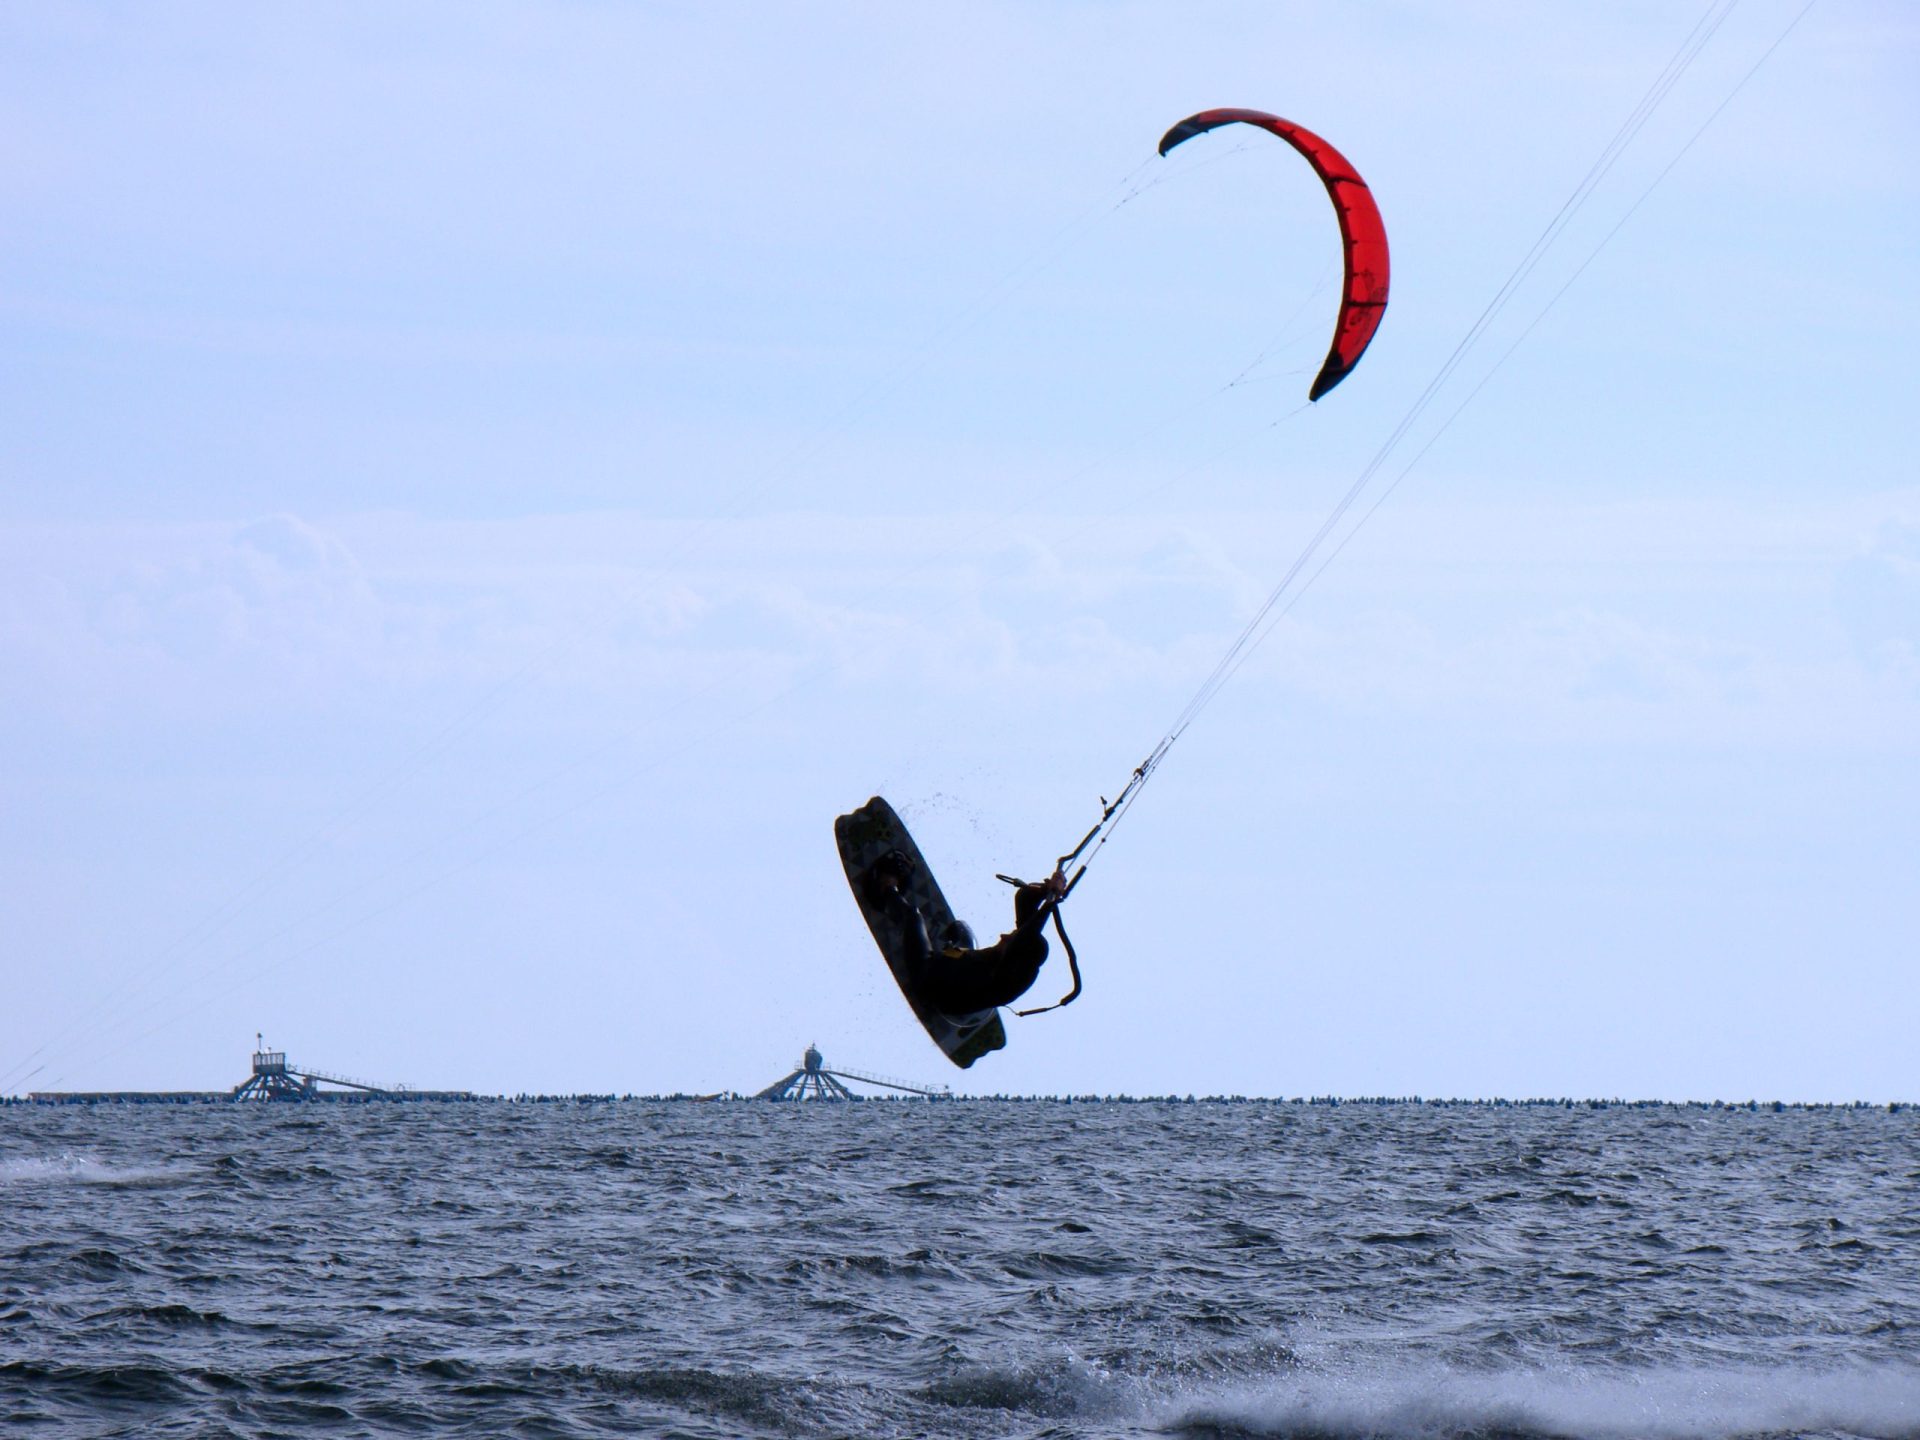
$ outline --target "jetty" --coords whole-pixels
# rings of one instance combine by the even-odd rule
[[[849,1081],[890,1091],[930,1099],[950,1099],[952,1093],[945,1088],[910,1084],[905,1081],[849,1070],[828,1068],[817,1046],[810,1044],[803,1055],[800,1067],[756,1094],[755,1099],[783,1101],[850,1101],[864,1098],[848,1086]]]
[[[285,1051],[266,1049],[262,1035],[257,1035],[249,1077],[227,1091],[107,1091],[29,1092],[28,1101],[40,1104],[207,1104],[240,1102],[471,1101],[477,1098],[471,1091],[417,1089],[401,1084],[383,1086],[311,1067],[291,1065]]]

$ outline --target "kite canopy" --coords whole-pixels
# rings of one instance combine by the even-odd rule
[[[1325,184],[1338,218],[1344,247],[1345,285],[1332,345],[1308,396],[1315,402],[1351,373],[1370,343],[1383,318],[1389,292],[1389,255],[1385,228],[1368,186],[1339,151],[1311,131],[1268,113],[1248,109],[1226,108],[1204,111],[1187,118],[1168,131],[1158,146],[1162,157],[1187,140],[1230,122],[1258,126],[1290,144],[1308,160]]]

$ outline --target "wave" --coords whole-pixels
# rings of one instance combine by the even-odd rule
[[[1139,1384],[1079,1358],[1030,1365],[964,1366],[918,1389],[914,1397],[921,1403],[948,1410],[1004,1411],[1054,1419],[1121,1418],[1138,1407]]]
[[[128,1187],[161,1186],[184,1183],[193,1178],[193,1169],[180,1166],[115,1166],[100,1161],[89,1155],[66,1152],[56,1156],[14,1156],[0,1159],[0,1185],[73,1184]]]
[[[1272,1437],[1276,1440],[1368,1440],[1381,1437],[1428,1440],[1747,1440],[1776,1436],[1841,1436],[1872,1440],[1920,1440],[1920,1366],[1877,1364],[1824,1369],[1758,1366],[1468,1370],[1421,1366],[1338,1373],[1299,1370],[1204,1399],[1191,1397],[1167,1406],[1158,1423],[1172,1433],[1198,1437]]]

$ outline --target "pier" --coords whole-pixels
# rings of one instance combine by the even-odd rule
[[[471,1101],[478,1097],[466,1090],[422,1090],[403,1085],[383,1086],[317,1069],[289,1064],[286,1051],[266,1049],[263,1036],[257,1034],[249,1078],[227,1091],[120,1091],[30,1092],[29,1102],[41,1104],[206,1104],[242,1102]]]
[[[783,1101],[850,1101],[864,1098],[847,1086],[847,1081],[929,1099],[951,1099],[951,1092],[942,1087],[919,1086],[903,1081],[849,1070],[828,1068],[818,1047],[810,1044],[803,1056],[800,1068],[756,1094],[755,1099]]]

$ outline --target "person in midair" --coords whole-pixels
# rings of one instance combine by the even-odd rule
[[[1045,882],[1018,885],[1014,897],[1015,926],[989,946],[975,948],[970,928],[955,919],[937,938],[930,934],[926,918],[904,891],[911,864],[896,850],[877,859],[867,874],[868,894],[872,903],[903,927],[906,963],[920,995],[934,1008],[950,1016],[965,1016],[1012,1004],[1032,987],[1050,951],[1042,928],[1067,891],[1067,879],[1058,868]]]

